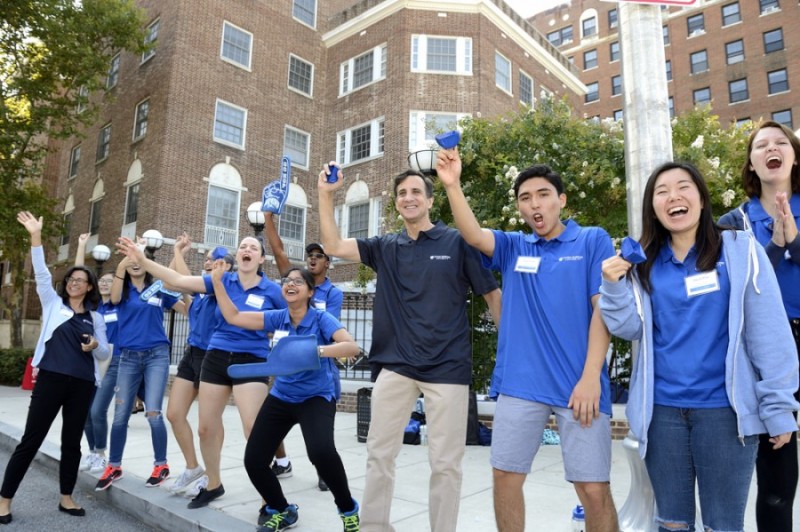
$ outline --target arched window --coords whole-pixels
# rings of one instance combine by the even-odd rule
[[[60,261],[69,259],[69,242],[74,212],[75,208],[73,195],[70,193],[66,201],[62,214],[64,225],[64,232],[60,240],[60,244],[58,254],[58,260]]]
[[[345,204],[337,207],[335,211],[337,218],[337,223],[341,229],[341,233],[344,238],[366,238],[380,234],[382,210],[382,197],[370,198],[368,185],[363,180],[356,180],[347,190],[345,197]]]
[[[101,223],[101,214],[102,200],[105,194],[104,189],[104,184],[102,179],[97,179],[97,180],[93,189],[92,198],[91,196],[90,201],[89,232],[91,236],[96,236],[99,231]]]
[[[138,219],[138,203],[140,186],[143,176],[143,171],[141,161],[137,158],[131,164],[129,168],[126,180],[124,184],[126,190],[125,209],[123,215],[123,225],[121,234],[130,238],[134,238],[136,234],[136,223]]]
[[[209,248],[221,245],[234,250],[237,246],[241,193],[243,189],[241,176],[237,169],[227,162],[214,165],[209,174],[206,218],[204,236],[205,242]]]

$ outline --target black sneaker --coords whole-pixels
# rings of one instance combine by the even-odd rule
[[[146,487],[155,487],[160,485],[166,481],[169,476],[170,472],[169,468],[167,464],[155,466],[150,476],[146,481]]]
[[[221,483],[218,487],[211,490],[201,488],[198,495],[188,503],[187,507],[190,509],[195,509],[204,507],[214,500],[222,496],[225,492],[223,485]]]
[[[295,504],[290,504],[282,513],[271,509],[266,509],[266,511],[269,515],[269,519],[259,530],[259,532],[275,532],[284,530],[295,527],[299,518],[298,513],[298,506]]]
[[[288,478],[292,476],[292,467],[291,462],[286,466],[281,466],[276,461],[271,465],[271,469],[277,478]]]
[[[329,491],[329,488],[324,480],[320,477],[318,477],[318,488],[319,490],[324,492]]]
[[[266,504],[261,506],[258,514],[257,523],[260,527],[261,526],[265,525],[272,515],[268,510]]]
[[[105,490],[111,486],[113,482],[122,478],[123,474],[121,467],[117,467],[108,465],[101,476],[95,487],[95,491],[101,491]]]

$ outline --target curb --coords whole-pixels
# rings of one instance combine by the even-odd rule
[[[145,524],[158,530],[166,530],[177,532],[232,532],[245,531],[252,532],[256,527],[255,523],[249,523],[211,508],[190,510],[186,507],[187,499],[169,494],[164,490],[145,487],[143,478],[139,484],[136,476],[129,476],[134,482],[124,482],[101,492],[93,491],[98,479],[85,471],[80,471],[75,488],[128,514]],[[45,440],[35,458],[35,462],[57,475],[60,462],[60,448],[52,442]],[[12,452],[20,441],[23,431],[0,420],[0,447]]]

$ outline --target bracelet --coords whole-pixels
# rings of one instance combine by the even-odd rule
[[[124,277],[116,276],[115,274],[115,278],[120,279],[118,280],[123,280],[124,282]]]

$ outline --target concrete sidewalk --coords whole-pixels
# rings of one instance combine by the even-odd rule
[[[187,510],[188,499],[170,494],[164,488],[146,488],[144,482],[152,469],[153,459],[149,425],[142,414],[131,416],[123,463],[124,478],[107,490],[96,495],[153,527],[174,531],[223,531],[254,530],[261,499],[248,480],[242,461],[245,443],[236,407],[227,406],[224,413],[225,439],[222,455],[222,475],[226,494],[205,509]],[[560,446],[542,446],[525,485],[527,530],[571,531],[571,510],[578,502],[572,486],[564,481]],[[316,472],[307,458],[300,428],[295,427],[285,441],[293,468],[293,477],[281,481],[287,500],[300,506],[300,517],[297,530],[323,532],[342,530],[331,493],[318,491]],[[426,447],[405,445],[398,459],[392,521],[398,532],[418,532],[430,530],[427,511],[429,466]],[[458,528],[460,532],[475,532],[495,529],[492,499],[492,484],[488,447],[469,446],[463,462],[464,474]],[[366,447],[356,439],[356,414],[338,413],[336,417],[336,444],[345,466],[353,495],[358,500],[362,499],[366,461]],[[30,393],[19,388],[0,387],[0,445],[13,448],[21,437],[27,415]],[[621,442],[613,442],[611,480],[612,492],[618,509],[622,507],[629,493],[630,471]],[[57,474],[61,417],[54,424],[37,459]],[[168,456],[172,477],[177,477],[185,466],[176,442],[170,433]],[[25,500],[16,500],[13,507],[14,525],[24,531],[25,515],[37,509],[26,507]],[[92,492],[99,474],[80,472],[78,489]],[[754,530],[754,480],[745,525],[746,530]],[[195,402],[188,418],[196,426],[197,414]],[[75,494],[79,502],[84,500],[80,493]],[[0,464],[0,471],[4,471],[6,464]],[[794,520],[798,520],[797,505]]]

